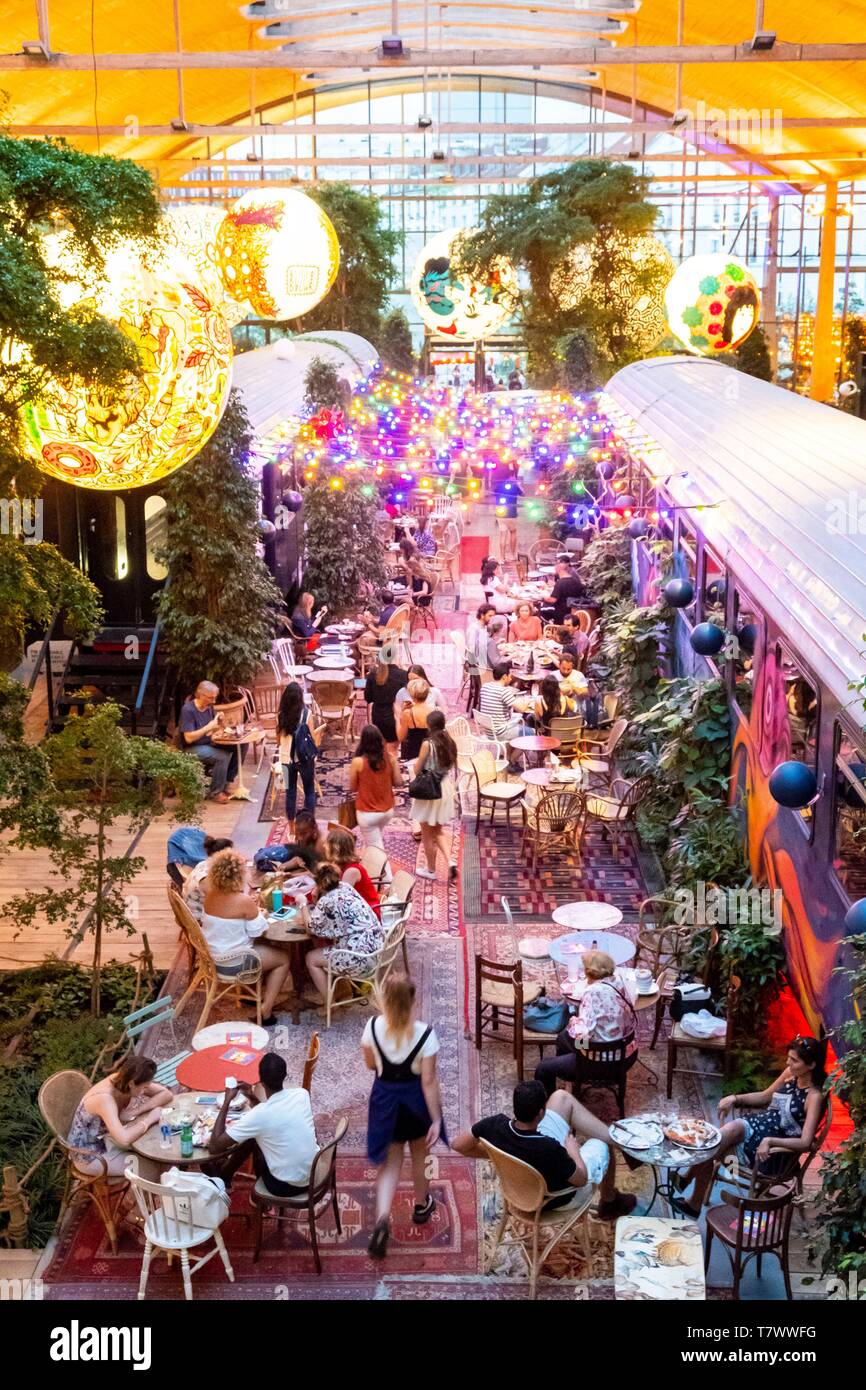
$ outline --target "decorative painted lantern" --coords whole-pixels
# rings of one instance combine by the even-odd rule
[[[454,229],[439,233],[426,242],[415,262],[410,280],[410,290],[413,301],[425,325],[434,333],[459,338],[478,339],[493,332],[501,326],[513,311],[517,302],[518,285],[516,273],[511,263],[503,258],[496,261],[485,280],[474,280],[465,275],[452,272],[451,264],[460,238],[470,233]]]
[[[664,303],[665,289],[674,274],[674,262],[662,242],[647,233],[632,238],[620,237],[613,251],[619,251],[619,268],[612,276],[605,274],[605,304],[617,311],[625,332],[645,351],[650,351],[668,331]],[[570,310],[587,297],[592,298],[601,277],[598,263],[601,256],[610,257],[611,239],[602,242],[591,241],[577,246],[565,262],[556,268],[551,277],[551,290],[563,309]]]
[[[721,650],[725,640],[724,630],[714,623],[705,622],[696,625],[689,637],[690,644],[693,650],[700,655],[709,656],[718,654]]]
[[[230,326],[240,323],[250,312],[248,306],[231,297],[227,292],[217,264],[216,246],[217,234],[225,216],[224,209],[195,203],[189,203],[184,206],[165,209],[163,216],[163,227],[167,243],[173,252],[182,254],[192,265],[196,274],[196,283],[223,315]]]
[[[760,292],[758,282],[745,264],[733,257],[718,253],[690,257],[678,267],[665,291],[664,302],[671,331],[695,354],[709,356],[733,351],[743,343],[758,323],[760,312]]]
[[[815,771],[801,762],[792,760],[781,763],[772,771],[769,780],[769,789],[772,796],[780,805],[794,809],[801,809],[809,805],[817,796],[817,782]]]
[[[217,263],[226,291],[237,300],[247,300],[258,317],[282,321],[297,318],[310,310],[324,298],[336,279],[340,261],[338,240],[331,221],[315,201],[298,190],[257,189],[243,195],[223,218],[217,233],[215,251]]]
[[[116,324],[135,345],[143,368],[141,376],[131,376],[118,388],[92,387],[75,378],[54,384],[41,399],[22,408],[24,446],[41,470],[63,481],[98,490],[118,490],[141,486],[167,476],[196,455],[213,433],[225,408],[231,384],[232,339],[225,318],[196,282],[194,266],[179,256],[165,252],[145,260],[140,247],[127,243],[108,254],[104,276],[97,281],[83,272],[65,284],[61,297],[66,307],[83,302]],[[53,237],[47,254],[65,257],[63,236]]]
[[[726,582],[721,579],[717,579],[710,582],[707,586],[705,591],[707,602],[712,605],[720,605],[724,603],[726,598],[727,588]]]
[[[683,609],[689,606],[694,600],[694,587],[688,579],[680,578],[675,578],[670,580],[664,585],[663,592],[665,600],[671,607]]]

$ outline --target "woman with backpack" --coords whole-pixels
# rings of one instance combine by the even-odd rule
[[[292,682],[283,690],[276,721],[279,740],[279,758],[284,778],[286,817],[291,825],[295,819],[298,777],[300,777],[304,793],[303,809],[314,816],[316,807],[315,764],[318,749],[307,723],[307,713],[300,684]]]

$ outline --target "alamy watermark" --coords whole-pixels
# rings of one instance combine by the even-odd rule
[[[0,534],[18,537],[28,544],[41,542],[43,538],[43,504],[41,499],[10,497],[12,498],[0,498]]]
[[[720,108],[699,100],[694,108],[686,107],[679,108],[672,117],[672,125],[682,134],[695,141],[707,141],[728,145],[758,148],[766,155],[781,152],[783,136],[783,112],[781,108]]]
[[[734,889],[698,881],[694,888],[677,888],[674,893],[673,921],[678,925],[700,922],[710,926],[741,924],[761,925],[776,930],[781,929],[783,921],[782,914],[783,895],[781,890],[755,887]]]
[[[825,504],[826,529],[830,535],[858,536],[866,534],[866,492],[851,488],[844,494],[828,499]]]

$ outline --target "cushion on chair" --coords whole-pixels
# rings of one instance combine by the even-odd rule
[[[592,796],[587,798],[586,809],[588,813],[598,818],[609,819],[615,819],[620,811],[620,803],[613,798]]]
[[[716,1237],[726,1245],[735,1246],[737,1239],[738,1210],[734,1205],[724,1202],[719,1205],[711,1207],[706,1211],[706,1223]],[[743,1235],[743,1249],[749,1249],[760,1232],[760,1227],[763,1223],[762,1215],[755,1214],[752,1218],[745,1220]]]
[[[514,986],[509,983],[499,983],[487,980],[482,980],[481,987],[481,999],[483,1003],[494,1005],[501,1008],[514,1008]],[[534,983],[523,983],[523,996],[524,1004],[534,1002],[540,995],[542,991],[542,985]],[[551,1034],[546,1037],[551,1038]]]

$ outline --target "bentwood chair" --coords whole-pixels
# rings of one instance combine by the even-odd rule
[[[540,852],[552,850],[555,846],[577,854],[579,859],[585,811],[585,798],[581,792],[570,790],[548,791],[532,808],[522,804],[523,826],[522,851],[531,843],[531,858],[532,872],[536,872]]]
[[[590,746],[585,756],[593,765],[593,771],[601,775],[609,787],[612,783],[614,770],[614,753],[628,727],[628,721],[623,718],[615,720],[608,731],[588,731],[584,739]],[[599,739],[592,736],[603,732],[603,737]]]
[[[539,1057],[543,1058],[545,1046],[554,1046],[557,1038],[551,1033],[542,1033],[527,1029],[524,1024],[524,1007],[538,999],[543,992],[541,983],[524,981],[522,962],[504,963],[489,960],[475,954],[475,1046],[480,1051],[485,1037],[511,1043],[519,1080],[524,1080],[524,1049],[527,1044],[539,1047]],[[505,1031],[500,1031],[500,1021],[507,1024]]]
[[[206,1024],[214,1005],[229,993],[238,1007],[244,1000],[256,1004],[256,1022],[261,1025],[261,965],[257,962],[241,972],[230,976],[220,972],[220,964],[213,960],[200,925],[178,893],[170,891],[168,895],[171,909],[182,936],[190,942],[193,951],[194,965],[188,986],[175,1011],[176,1018],[180,1016],[188,1000],[200,989],[204,989],[205,1001],[194,1032],[200,1031]]]
[[[388,856],[384,850],[372,845],[367,845],[361,853],[359,860],[360,865],[364,868],[372,880],[377,890],[382,893],[387,885],[386,874],[389,864]]]
[[[191,1302],[193,1298],[191,1275],[219,1254],[229,1281],[234,1283],[234,1273],[222,1235],[218,1227],[200,1227],[194,1223],[194,1194],[146,1180],[131,1168],[126,1173],[142,1217],[145,1242],[138,1296],[138,1300],[144,1300],[152,1255],[155,1250],[165,1253],[170,1261],[175,1252],[180,1255],[185,1298]],[[212,1240],[215,1247],[190,1265],[189,1252]]]
[[[733,1299],[738,1299],[742,1275],[751,1260],[756,1259],[756,1273],[760,1279],[764,1255],[773,1255],[779,1260],[788,1301],[793,1298],[789,1264],[789,1242],[794,1193],[792,1187],[776,1196],[738,1198],[732,1202],[727,1201],[706,1210],[705,1270],[709,1267],[713,1240],[718,1239],[726,1249],[733,1273]]]
[[[582,740],[585,722],[582,715],[555,716],[550,723],[549,730],[545,730],[552,737],[558,739],[560,745],[557,751],[559,759],[578,756]]]
[[[70,1145],[67,1138],[76,1109],[92,1083],[82,1072],[66,1069],[55,1073],[44,1081],[37,1096],[37,1104],[43,1120],[65,1160],[65,1181],[59,1215],[61,1221],[66,1210],[80,1200],[92,1202],[102,1221],[113,1254],[117,1254],[117,1226],[119,1209],[129,1185],[126,1176],[109,1174],[106,1160],[85,1149]],[[98,1161],[98,1170],[95,1174],[82,1171],[78,1164]]]
[[[584,1260],[587,1271],[591,1257],[587,1217],[597,1191],[591,1184],[583,1189],[568,1188],[556,1193],[549,1192],[540,1173],[534,1168],[482,1139],[478,1141],[496,1172],[501,1191],[503,1208],[496,1232],[487,1273],[493,1268],[497,1252],[503,1243],[518,1245],[528,1268],[530,1299],[536,1299],[538,1274],[552,1250],[579,1223]],[[570,1197],[563,1205],[547,1207],[552,1198]]]
[[[613,1094],[617,1102],[620,1117],[625,1116],[625,1096],[628,1072],[638,1057],[637,1051],[628,1054],[628,1048],[633,1040],[633,1033],[621,1039],[605,1042],[591,1042],[575,1050],[576,1066],[572,1090],[575,1097],[580,1100],[583,1090],[607,1090]]]
[[[613,860],[618,862],[619,842],[622,833],[630,831],[634,826],[638,810],[642,802],[650,793],[652,786],[652,777],[644,776],[631,783],[621,779],[614,779],[609,795],[588,794],[586,801],[586,810],[588,819],[599,823],[605,835],[612,841]]]
[[[305,1060],[301,1085],[307,1092],[311,1093],[312,1080],[318,1062],[320,1050],[320,1041],[318,1032],[314,1032],[311,1036],[307,1056]]]
[[[831,1127],[833,1113],[832,1096],[828,1094],[825,1107],[810,1147],[801,1153],[784,1153],[780,1151],[773,1155],[773,1172],[761,1173],[758,1167],[749,1167],[740,1161],[732,1162],[730,1154],[715,1162],[714,1181],[732,1184],[740,1190],[736,1193],[722,1192],[722,1199],[727,1202],[733,1196],[747,1195],[751,1197],[768,1195],[784,1187],[792,1187],[794,1205],[802,1205],[805,1175],[825,1144]],[[749,1111],[744,1107],[735,1107],[736,1117],[748,1117]]]
[[[337,1235],[342,1235],[342,1230],[336,1184],[336,1164],[338,1147],[348,1128],[348,1118],[344,1116],[338,1120],[333,1139],[318,1148],[311,1167],[309,1184],[296,1193],[278,1197],[271,1194],[261,1179],[257,1180],[250,1194],[250,1199],[254,1214],[254,1240],[253,1263],[258,1262],[261,1252],[265,1214],[273,1214],[277,1224],[293,1213],[307,1214],[311,1249],[317,1274],[322,1272],[318,1243],[316,1223],[330,1205],[333,1212]]]
[[[475,834],[479,834],[481,814],[486,803],[490,806],[490,824],[494,824],[494,817],[498,806],[505,806],[507,827],[511,828],[511,807],[522,801],[525,794],[525,786],[522,784],[498,780],[496,761],[492,753],[485,749],[474,753],[469,761],[476,781],[477,805]]]
[[[403,936],[401,942],[401,950],[405,973],[410,975],[406,937],[405,933],[412,910],[412,899],[416,881],[413,875],[407,871],[400,869],[394,875],[380,904],[383,925],[387,930],[396,927],[403,928]]]
[[[330,960],[326,961],[326,984],[325,995],[326,1029],[330,1029],[333,1010],[346,1004],[375,1002],[380,998],[381,988],[393,968],[396,956],[402,947],[405,933],[401,920],[386,928],[382,946],[379,950],[368,953],[356,953],[356,961],[351,970],[338,973],[332,971]],[[336,994],[339,983],[345,980],[355,987],[345,998],[337,999]]]

